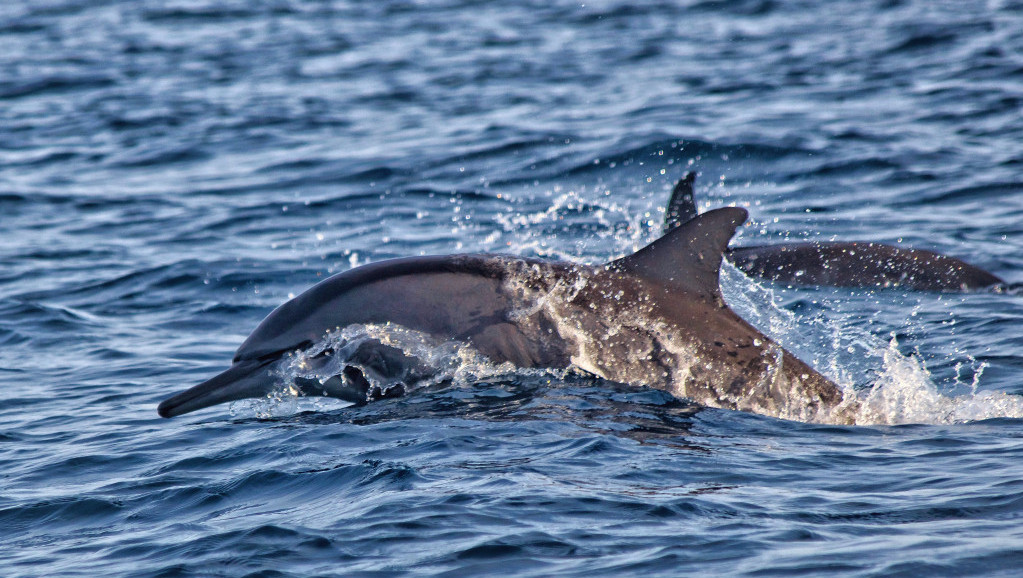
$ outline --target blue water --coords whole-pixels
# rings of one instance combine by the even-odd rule
[[[355,408],[333,400],[244,401],[164,421],[155,412],[157,402],[226,368],[235,348],[272,308],[328,275],[389,257],[487,251],[596,263],[628,253],[658,236],[670,186],[689,169],[697,171],[701,209],[738,204],[752,213],[736,244],[806,239],[878,241],[950,253],[1020,284],[1023,272],[1023,4],[1010,0],[939,2],[920,0],[597,2],[221,1],[13,0],[0,6],[0,575],[95,576],[498,574],[519,576],[680,575],[786,576],[829,573],[858,576],[1015,575],[1023,564],[1023,300],[1018,291],[943,294],[771,286],[726,269],[722,283],[731,306],[834,379],[872,395],[871,412],[853,426],[820,425],[695,406],[661,392],[559,375],[494,375]]]

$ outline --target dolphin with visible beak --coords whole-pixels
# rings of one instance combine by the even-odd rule
[[[696,216],[632,255],[598,266],[591,266],[496,255],[457,255],[403,258],[370,264],[330,277],[272,311],[237,350],[230,369],[159,404],[159,415],[172,417],[233,400],[259,397],[288,386],[307,395],[326,395],[358,403],[399,395],[429,375],[430,369],[408,351],[372,338],[346,352],[341,371],[325,380],[290,379],[279,368],[296,352],[308,350],[342,328],[362,324],[393,324],[439,340],[463,343],[496,364],[509,363],[516,367],[576,370],[617,382],[658,388],[706,406],[749,411],[804,421],[832,421],[855,402],[843,402],[843,390],[743,320],[727,306],[718,287],[722,255],[737,227],[748,218],[744,209],[726,207]],[[328,348],[311,356],[311,363],[340,353]]]

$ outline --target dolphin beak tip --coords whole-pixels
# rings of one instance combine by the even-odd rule
[[[176,415],[173,411],[173,407],[167,402],[170,400],[165,400],[158,405],[157,410],[158,415],[163,418],[170,418]]]

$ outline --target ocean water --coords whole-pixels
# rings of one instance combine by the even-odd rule
[[[1023,3],[1007,0],[565,2],[12,0],[0,6],[0,568],[2,576],[356,576],[497,574],[517,576],[682,575],[1015,576],[1023,562],[1023,247]],[[697,171],[700,207],[742,206],[752,214],[734,244],[757,244],[807,239],[876,241],[950,253],[1008,281],[1008,289],[961,294],[787,287],[753,281],[726,266],[721,285],[731,306],[824,373],[870,398],[870,410],[849,427],[699,407],[656,390],[552,373],[473,371],[468,379],[357,408],[334,400],[290,398],[235,402],[169,420],[157,417],[156,403],[226,368],[235,349],[268,311],[326,276],[390,257],[486,251],[596,264],[630,252],[659,236],[667,192],[686,171]]]

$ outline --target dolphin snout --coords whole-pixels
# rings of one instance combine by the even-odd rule
[[[275,386],[276,381],[269,371],[273,361],[245,360],[235,364],[227,370],[206,381],[161,402],[157,409],[160,416],[166,418],[173,417],[222,403],[248,398],[260,397],[271,392]]]

